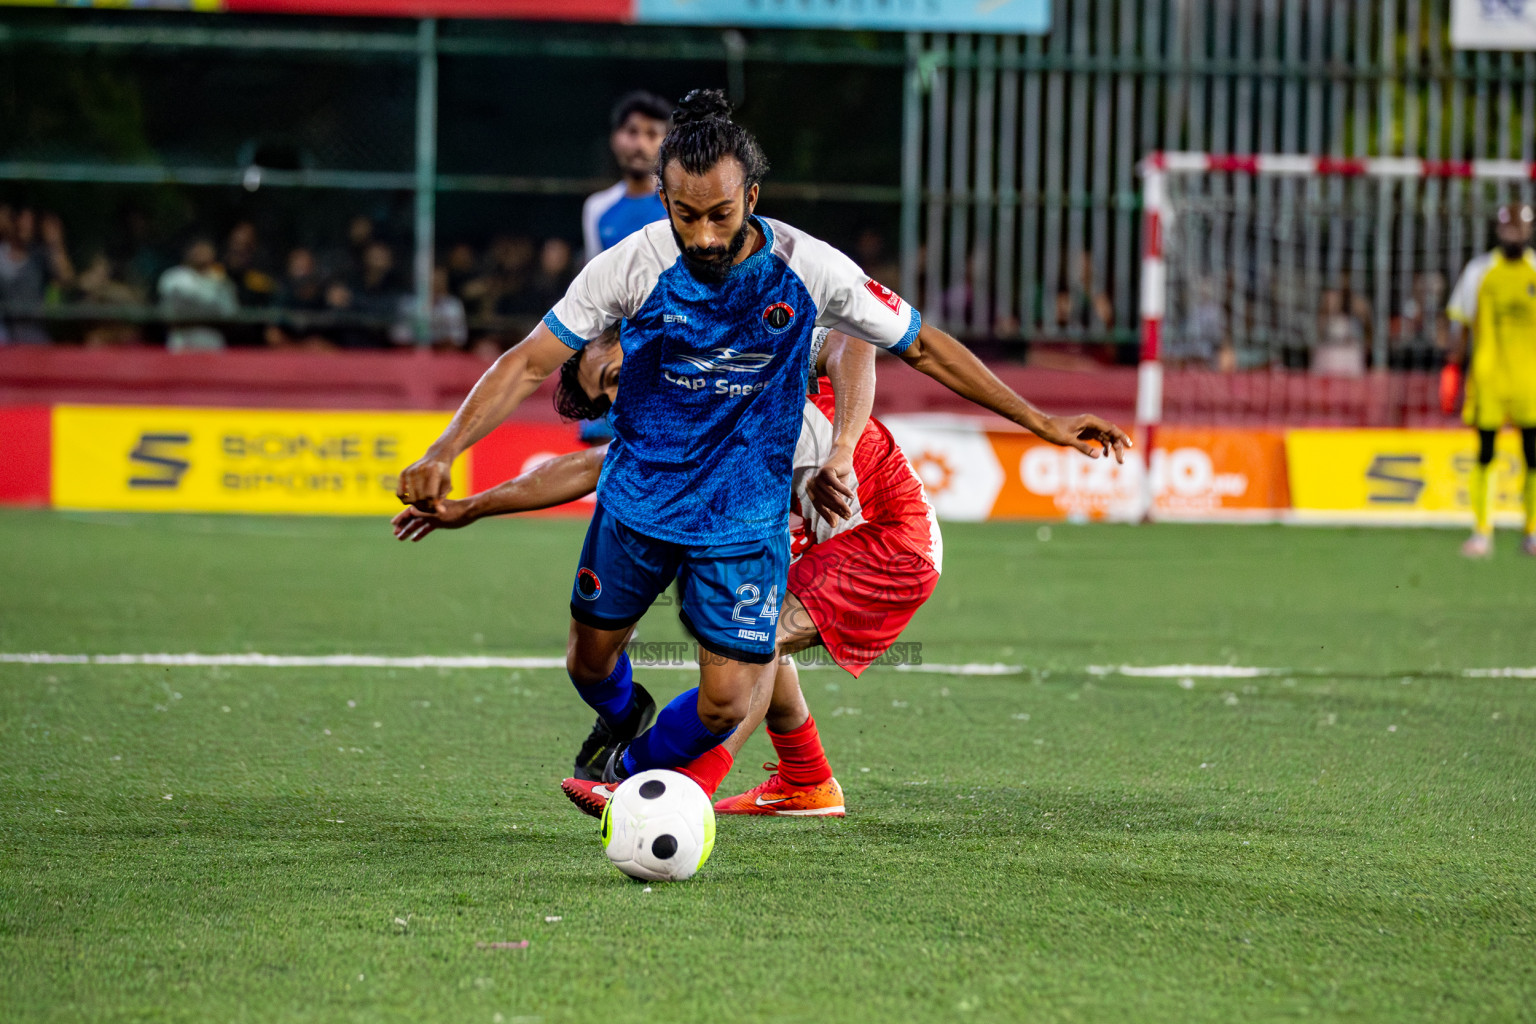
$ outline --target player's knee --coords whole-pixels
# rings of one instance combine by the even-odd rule
[[[698,702],[698,714],[701,721],[708,730],[718,736],[733,729],[744,720],[749,709],[750,693],[734,694],[724,697],[710,695],[701,690]]]
[[[593,650],[573,638],[568,644],[566,656],[566,668],[571,679],[577,686],[590,686],[602,682],[612,672],[616,658],[612,652]]]

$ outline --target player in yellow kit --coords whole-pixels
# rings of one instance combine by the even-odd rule
[[[1525,466],[1523,490],[1524,532],[1522,551],[1536,556],[1536,256],[1529,247],[1536,215],[1529,204],[1517,203],[1499,207],[1495,227],[1498,244],[1479,286],[1472,325],[1472,351],[1463,410],[1464,421],[1479,432],[1479,456],[1471,474],[1470,497],[1475,519],[1474,532],[1461,549],[1468,557],[1487,557],[1492,551],[1491,489],[1493,482],[1491,468],[1498,431],[1508,422],[1520,429]]]

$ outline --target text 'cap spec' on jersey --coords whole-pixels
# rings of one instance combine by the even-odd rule
[[[776,220],[753,218],[764,237],[763,247],[734,267],[722,282],[701,281],[686,268],[668,222],[650,224],[590,261],[543,322],[567,345],[578,350],[620,320],[624,366],[611,418],[615,436],[599,482],[598,499],[622,523],[647,536],[687,544],[721,544],[785,534],[793,450],[801,423],[807,360],[816,326],[834,327],[898,353],[910,345],[921,325],[920,315],[896,295],[869,279],[849,258],[826,244]]]

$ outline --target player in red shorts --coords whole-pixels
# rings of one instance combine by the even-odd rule
[[[912,467],[884,425],[869,417],[853,453],[854,494],[837,513],[821,514],[813,490],[816,472],[831,455],[836,404],[824,378],[811,382],[793,461],[791,508],[791,565],[776,637],[780,659],[771,694],[755,695],[747,717],[728,739],[683,769],[713,796],[751,733],[764,721],[780,761],[764,783],[715,804],[719,813],[791,816],[843,816],[843,793],[831,770],[799,684],[795,653],[823,644],[835,662],[856,676],[885,653],[937,584],[942,562],[942,543],[935,514]],[[577,499],[595,491],[606,448],[598,448],[559,457],[495,488],[460,500],[446,500],[437,514],[407,507],[393,519],[397,538],[417,541],[439,528],[460,528],[486,516],[545,508]],[[557,404],[569,408],[615,394],[623,352],[617,345],[592,345],[581,360],[579,379],[562,378]],[[600,815],[609,787],[599,781],[568,779],[563,788],[583,810]],[[857,358],[873,357],[867,346],[831,333],[818,348],[833,350],[842,345]]]

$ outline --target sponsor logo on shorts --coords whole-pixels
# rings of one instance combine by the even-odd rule
[[[780,334],[787,330],[791,325],[796,315],[794,308],[785,302],[777,302],[765,308],[761,316],[765,328],[772,334]]]
[[[602,586],[599,578],[595,571],[587,567],[581,567],[578,573],[576,587],[578,595],[585,600],[592,601],[597,599],[601,595]]]
[[[900,297],[894,292],[880,283],[871,279],[866,281],[866,289],[879,301],[893,312],[899,314],[902,301]]]
[[[761,631],[740,629],[736,632],[739,638],[754,641],[767,642],[772,639],[768,633]]]

